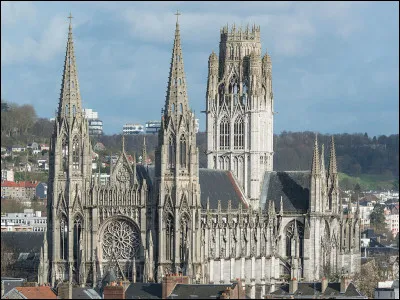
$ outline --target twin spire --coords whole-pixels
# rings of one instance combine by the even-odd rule
[[[76,116],[81,115],[82,109],[80,93],[79,86],[74,48],[72,32],[72,16],[70,13],[69,20],[70,18],[68,37],[63,74],[61,90],[58,113],[58,118],[66,117],[67,118]]]
[[[166,116],[170,116],[175,115],[182,114],[186,113],[189,109],[188,104],[185,73],[184,70],[184,65],[181,45],[180,36],[178,17],[181,13],[176,12],[177,18],[173,48],[171,62],[169,77],[164,114]]]
[[[322,144],[322,152],[320,157],[319,152],[319,150],[317,136],[316,134],[313,153],[312,164],[312,170],[311,170],[313,175],[317,175],[321,173],[321,169],[324,173],[325,172],[324,151],[324,147]],[[329,169],[328,171],[330,176],[337,173],[336,153],[335,148],[334,142],[334,138],[332,135],[331,140],[331,145],[329,163]]]

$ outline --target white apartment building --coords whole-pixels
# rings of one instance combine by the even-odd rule
[[[123,134],[127,135],[134,134],[140,134],[145,133],[145,126],[141,124],[125,124],[123,127]]]
[[[103,133],[103,121],[99,119],[98,114],[99,113],[92,110],[94,109],[90,109],[86,108],[88,109],[83,109],[83,112],[85,117],[88,121],[89,136],[90,135],[102,135]]]
[[[399,207],[400,206],[396,205],[391,207],[386,207],[384,210],[386,227],[392,232],[393,237],[395,237],[399,231]]]
[[[24,209],[24,213],[7,213],[1,216],[1,231],[44,231],[47,226],[47,217],[42,217],[41,211],[33,211],[33,209]]]
[[[1,172],[1,181],[12,181],[13,183],[14,179],[14,172],[11,168],[11,170],[2,169]]]

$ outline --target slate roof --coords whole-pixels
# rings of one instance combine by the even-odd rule
[[[291,171],[279,172],[274,171],[270,172],[265,172],[261,190],[260,203],[264,209],[268,210],[268,206],[269,200],[273,200],[277,211],[280,209],[280,201],[282,197],[284,211],[301,212],[305,212],[309,209],[310,176],[311,176],[310,171]]]
[[[317,283],[309,282],[298,282],[298,290],[293,294],[299,296],[313,298],[314,296],[318,297],[319,295],[323,295],[330,298],[338,296],[347,298],[352,297],[363,298],[367,298],[360,293],[354,285],[353,283],[350,283],[347,288],[345,293],[340,293],[340,283],[329,283],[324,293],[321,293],[321,282],[315,282]],[[270,294],[272,295],[289,295],[289,283],[282,285],[275,291]]]
[[[221,200],[221,204],[222,208],[227,208],[228,200],[232,200],[231,201],[232,208],[238,208],[239,204],[240,203],[244,204],[244,202],[238,186],[232,175],[229,171],[199,168],[199,179],[201,191],[201,202],[202,208],[206,208],[208,197],[210,202],[210,209],[217,209],[218,205],[218,200]]]
[[[162,284],[160,283],[131,283],[125,292],[125,299],[162,299]]]
[[[22,286],[23,284],[26,280],[22,278],[17,278],[3,277],[2,276],[1,281],[4,285],[4,294],[8,293],[11,290],[16,287]]]
[[[102,299],[100,295],[93,289],[91,288],[77,287],[73,287],[72,290],[72,298],[75,299]]]
[[[231,200],[232,208],[237,208],[240,203],[244,204],[239,187],[232,175],[230,171],[218,170],[202,168],[199,168],[199,180],[201,191],[201,204],[203,208],[206,208],[208,197],[210,201],[210,209],[217,209],[219,199],[221,202],[222,208],[227,208],[228,200]],[[136,168],[139,181],[142,182],[142,178],[146,178],[147,184],[153,186],[155,175],[155,166],[149,166],[146,167],[138,164]]]
[[[229,287],[233,289],[237,283],[233,283],[231,284],[177,284],[169,297],[166,298],[173,299],[188,299],[193,298],[190,296],[195,296],[195,298],[201,299],[214,298],[218,299],[225,290]]]

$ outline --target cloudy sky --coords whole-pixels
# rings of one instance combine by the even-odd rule
[[[101,2],[13,2],[1,1],[1,97],[7,101],[33,104],[40,117],[53,117],[58,104],[68,28],[68,14],[72,11],[75,48],[83,106],[99,112],[99,117],[103,120],[105,133],[112,134],[121,132],[124,123],[143,123],[160,117],[165,98],[175,25],[175,10],[180,10],[181,36],[190,105],[200,119],[200,130],[205,130],[204,114],[208,57],[212,50],[218,52],[220,28],[226,24],[246,25],[255,23],[261,26],[262,53],[269,52],[273,63],[273,83],[275,110],[274,132],[311,130],[323,133],[366,132],[371,136],[376,135],[398,133],[399,109],[399,4],[394,2]]]

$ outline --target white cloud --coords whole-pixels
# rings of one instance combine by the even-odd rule
[[[1,1],[1,25],[8,26],[12,26],[20,23],[22,20],[26,26],[28,23],[32,23],[36,18],[37,13],[36,9],[34,5],[31,1],[17,2],[19,1]]]

